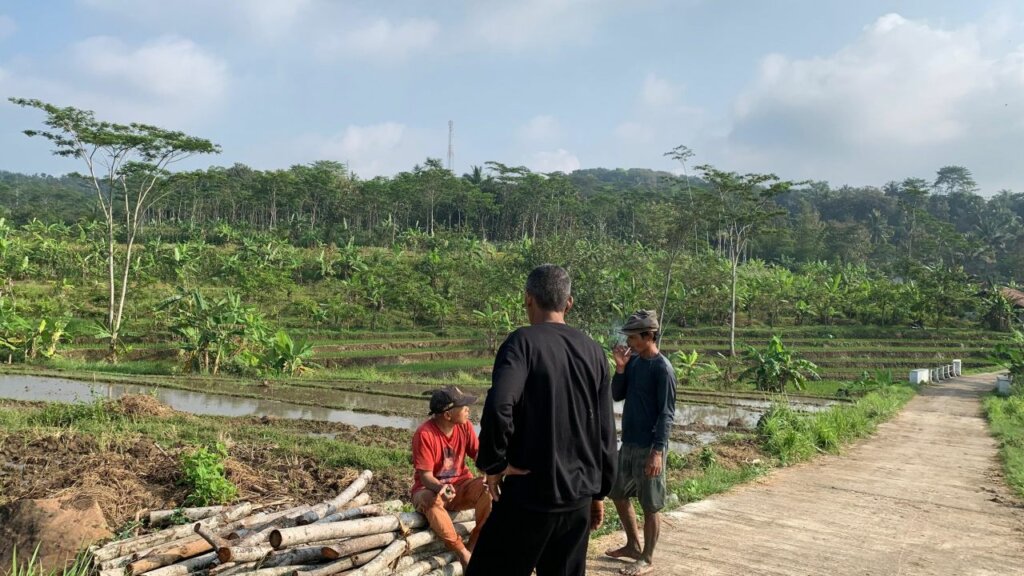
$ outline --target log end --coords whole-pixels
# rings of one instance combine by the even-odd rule
[[[269,541],[271,545],[274,549],[281,549],[282,547],[283,538],[280,530],[273,530],[269,536]]]
[[[321,549],[321,556],[326,559],[331,560],[335,560],[340,558],[340,552],[333,547],[329,546],[326,546]]]
[[[220,564],[224,564],[231,561],[231,549],[228,547],[222,547],[217,549],[216,553]]]
[[[296,521],[296,525],[302,526],[314,523],[320,519],[320,515],[313,511],[309,511],[299,516]]]

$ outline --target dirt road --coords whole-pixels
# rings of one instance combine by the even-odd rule
[[[892,420],[882,425],[873,437],[845,450],[843,455],[817,458],[813,462],[777,471],[760,481],[667,514],[655,560],[655,574],[801,575],[820,574],[851,575],[1024,575],[1024,505],[1010,494],[1003,481],[995,443],[981,413],[980,396],[994,387],[994,375],[959,378],[927,387]],[[621,533],[592,543],[588,574],[615,574],[625,563],[599,556],[601,551],[625,541]]]

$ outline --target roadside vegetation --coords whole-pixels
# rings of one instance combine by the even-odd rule
[[[1003,462],[1007,482],[1017,495],[1024,498],[1024,395],[1017,394],[1008,397],[1002,398],[993,395],[986,398],[984,404],[992,433],[999,443],[1000,456]]]
[[[984,405],[993,436],[999,441],[1000,456],[1003,462],[1007,482],[1018,495],[1024,499],[1024,334],[1019,330],[1014,330],[1012,336],[996,346],[993,352],[993,360],[1000,364],[1012,378],[1009,397],[1002,397],[992,394],[985,399]]]

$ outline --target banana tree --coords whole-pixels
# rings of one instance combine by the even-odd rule
[[[747,346],[748,352],[746,358],[754,364],[740,374],[741,378],[752,378],[757,389],[762,391],[782,393],[791,382],[797,390],[803,390],[803,385],[808,378],[818,379],[817,366],[808,360],[795,357],[792,351],[784,346],[779,336],[773,335],[764,351],[760,351],[751,346]]]
[[[267,368],[278,374],[284,374],[292,376],[299,376],[312,370],[314,365],[309,361],[314,352],[312,344],[304,340],[295,341],[284,331],[278,330],[273,337],[269,340],[267,349],[263,356],[263,367]]]

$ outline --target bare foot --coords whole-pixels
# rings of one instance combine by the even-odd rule
[[[639,548],[631,547],[627,545],[617,549],[609,549],[605,551],[605,555],[614,558],[620,559],[627,558],[637,560],[641,557],[641,551]]]
[[[639,558],[635,563],[620,569],[618,572],[624,576],[642,576],[651,572],[654,570],[654,566],[650,563]]]

